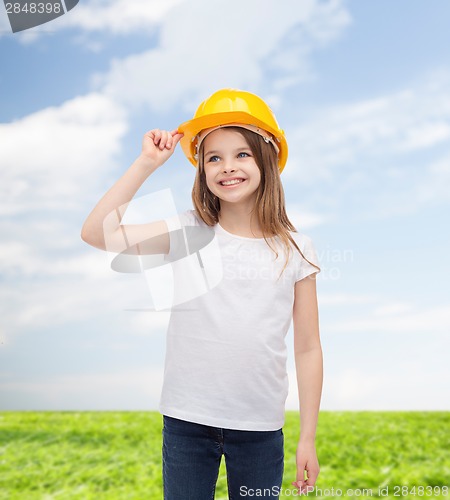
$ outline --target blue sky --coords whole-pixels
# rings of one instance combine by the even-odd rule
[[[153,128],[173,128],[191,117],[200,101],[220,87],[238,87],[257,93],[269,102],[286,133],[291,153],[283,175],[288,215],[299,231],[312,237],[323,269],[317,280],[325,370],[322,409],[448,410],[448,362],[450,323],[449,265],[450,151],[450,3],[442,1],[352,1],[284,0],[275,10],[272,2],[184,0],[82,1],[70,13],[42,26],[12,35],[2,3],[0,7],[0,208],[2,232],[0,242],[0,410],[63,410],[156,409],[161,388],[168,313],[143,311],[152,307],[151,290],[141,275],[118,274],[109,268],[109,255],[86,245],[80,238],[81,225],[94,205],[139,154],[143,133]],[[139,190],[129,221],[155,220],[191,208],[191,191],[195,170],[178,150],[166,165],[156,171]],[[290,387],[287,409],[298,408],[291,331],[288,335]],[[161,195],[174,205],[159,203]]]

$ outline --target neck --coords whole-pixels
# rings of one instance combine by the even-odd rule
[[[218,216],[220,225],[230,232],[238,234],[243,236],[258,237],[262,236],[262,230],[256,215],[251,213],[253,206],[245,205],[239,205],[235,203],[225,203],[221,199],[221,208]]]

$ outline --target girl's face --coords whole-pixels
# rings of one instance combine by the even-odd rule
[[[256,163],[251,150],[243,136],[238,132],[223,127],[208,134],[204,140],[204,167],[207,185],[210,191],[223,201],[234,203],[251,200],[256,197],[256,192],[260,183],[261,177],[260,170]],[[239,178],[239,183],[228,185],[222,185],[223,180]]]

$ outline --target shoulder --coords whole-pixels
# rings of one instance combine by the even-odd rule
[[[291,236],[299,248],[303,255],[307,259],[317,265],[319,264],[319,260],[316,249],[315,245],[312,238],[304,233],[300,232],[296,232],[290,231]],[[297,258],[304,259],[300,257],[298,251],[293,252],[297,254]]]
[[[301,252],[301,257],[297,250],[294,251],[294,261],[297,269],[296,278],[296,282],[311,274],[320,272],[320,260],[316,251],[315,246],[311,237],[301,232],[291,232],[290,233]]]
[[[165,220],[168,226],[169,231],[180,229],[184,226],[201,226],[205,225],[205,224],[198,214],[196,210],[192,209],[189,209],[170,217],[166,218]]]
[[[313,242],[311,237],[302,232],[299,232],[289,231],[289,233],[295,242],[299,247],[302,251],[302,249],[307,247],[313,245]]]
[[[189,209],[184,212],[184,216],[186,221],[188,221],[193,225],[197,225],[202,226],[206,225],[204,221],[203,221],[198,213],[195,209]]]

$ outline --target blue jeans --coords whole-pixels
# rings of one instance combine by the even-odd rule
[[[263,499],[278,499],[284,470],[284,435],[282,429],[274,431],[247,431],[218,428],[186,421],[163,415],[163,440],[162,453],[164,500],[213,500],[217,481],[222,454],[225,456],[229,499],[234,500],[242,498],[258,498],[264,494]],[[261,490],[259,496],[257,490]]]

